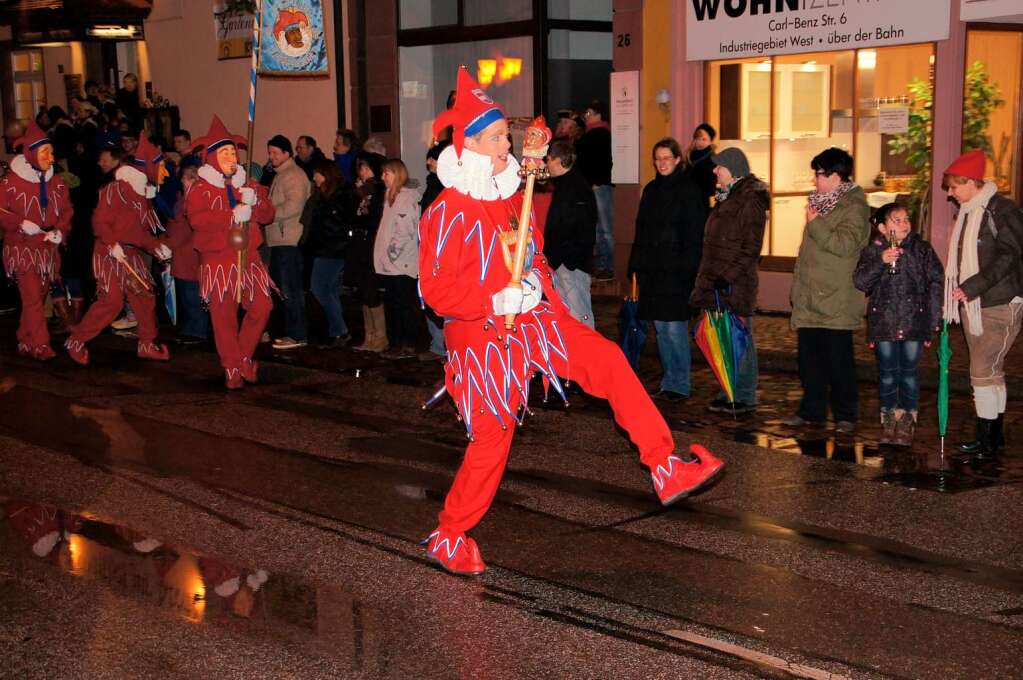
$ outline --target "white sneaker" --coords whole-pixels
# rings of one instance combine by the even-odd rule
[[[307,346],[307,341],[298,341],[286,336],[286,337],[279,338],[273,342],[273,348],[279,350],[286,350],[295,349]]]
[[[127,330],[135,328],[139,325],[137,321],[133,316],[126,315],[116,320],[110,326],[115,330]]]

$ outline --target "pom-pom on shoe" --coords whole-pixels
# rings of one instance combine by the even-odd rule
[[[726,465],[702,445],[692,444],[690,448],[691,459],[687,461],[674,454],[669,455],[666,460],[651,472],[654,488],[662,505],[666,506],[698,493],[703,490],[722,473]]]
[[[468,538],[463,532],[455,532],[439,527],[424,541],[427,551],[427,557],[436,562],[444,569],[453,574],[465,576],[475,576],[483,573],[486,567],[482,559],[478,546],[472,538]]]

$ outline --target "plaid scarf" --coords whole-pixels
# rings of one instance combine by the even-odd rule
[[[809,204],[816,212],[820,217],[826,215],[832,211],[840,200],[853,188],[857,186],[854,182],[848,181],[841,184],[832,192],[824,194],[815,191],[810,194],[808,198]]]

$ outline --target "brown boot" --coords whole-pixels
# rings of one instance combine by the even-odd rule
[[[880,445],[892,445],[894,442],[896,419],[894,410],[882,409],[880,418],[882,427],[882,433],[879,442]]]
[[[388,349],[388,342],[386,328],[386,322],[384,305],[380,304],[375,307],[369,307],[369,313],[373,330],[372,341],[367,351],[380,353]]]
[[[913,411],[902,411],[895,425],[895,435],[893,443],[897,446],[906,447],[911,447],[914,439],[917,412]]]
[[[56,335],[65,335],[70,333],[74,322],[71,303],[64,297],[60,296],[53,301],[53,307],[56,319],[56,323],[50,330],[51,334]]]
[[[372,324],[373,322],[370,315],[370,308],[363,304],[362,309],[364,324],[364,339],[362,343],[353,347],[354,350],[359,351],[369,351],[368,348],[372,345],[373,337],[373,329]]]
[[[84,298],[71,298],[71,325],[74,326],[78,325],[81,321],[84,315]]]

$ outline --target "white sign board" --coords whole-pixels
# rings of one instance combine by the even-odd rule
[[[638,184],[640,151],[639,71],[611,72],[610,79],[610,103],[613,167],[612,165],[612,184]]]
[[[878,128],[879,132],[885,134],[898,134],[907,132],[909,125],[909,107],[896,107],[894,108],[882,108],[878,110],[879,117]]]
[[[1023,21],[1023,3],[1019,0],[961,0],[961,21],[997,21],[1002,20]]]
[[[952,0],[686,0],[687,60],[712,60],[838,50],[927,42],[948,39]]]

